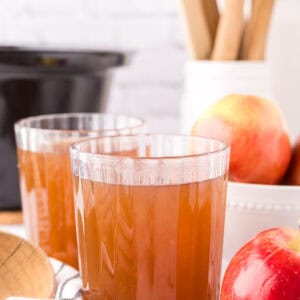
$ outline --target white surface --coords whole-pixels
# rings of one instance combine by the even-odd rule
[[[300,186],[280,186],[234,183],[228,183],[227,206],[223,258],[228,262],[229,260],[239,248],[258,233],[266,229],[276,227],[297,227],[300,214]]]
[[[24,238],[26,238],[26,236],[25,229],[23,225],[0,225],[0,230],[3,231],[7,232],[20,236]]]
[[[27,44],[43,46],[76,46],[91,48],[105,47],[110,48],[124,48],[136,51],[131,67],[124,70],[119,74],[114,82],[109,110],[123,113],[138,114],[147,119],[153,131],[173,132],[179,129],[178,125],[183,68],[186,57],[185,45],[181,25],[178,20],[177,13],[176,1],[172,0],[83,0],[0,0],[0,44]],[[300,58],[300,20],[299,16],[300,0],[277,0],[269,42],[268,56],[275,79],[275,86],[276,98],[281,104],[287,116],[293,138],[299,131],[300,93],[299,82]]]
[[[270,70],[269,64],[265,62],[249,62],[245,61],[227,62],[195,61],[189,61],[185,67],[185,72],[184,85],[181,106],[182,117],[181,122],[181,131],[186,134],[190,133],[194,122],[200,113],[204,112],[208,107],[226,95],[234,93],[249,94],[253,94],[275,100],[274,94],[273,79]]]

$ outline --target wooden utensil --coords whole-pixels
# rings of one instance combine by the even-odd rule
[[[266,41],[270,22],[272,14],[272,10],[274,5],[274,0],[252,0],[252,11],[250,19],[246,27],[244,37],[242,44],[241,58],[245,60],[263,60],[265,55]]]
[[[216,0],[199,0],[203,2],[202,3],[204,10],[210,34],[212,41],[213,42],[214,42],[218,25],[219,19],[219,13],[217,4]]]
[[[23,222],[22,212],[20,211],[0,211],[0,224],[22,224]]]
[[[54,295],[56,283],[53,271],[47,256],[44,252],[27,241],[21,238],[4,232],[0,232],[0,299],[5,299],[10,296],[20,296],[36,298],[50,298]]]
[[[190,55],[193,59],[204,59],[209,58],[211,51],[213,42],[210,33],[208,25],[206,18],[202,0],[179,0],[180,13],[183,23],[185,29],[188,48]]]
[[[243,12],[244,4],[244,0],[226,0],[225,5],[224,11],[220,19],[219,24],[217,30],[215,42],[212,54],[212,60],[233,60],[237,59],[241,43],[241,39],[243,30],[244,19]]]

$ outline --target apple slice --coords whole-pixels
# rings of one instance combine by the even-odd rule
[[[300,299],[300,231],[289,228],[274,228],[262,232],[257,235],[240,249],[231,260],[225,273],[221,290],[221,300],[296,300]]]

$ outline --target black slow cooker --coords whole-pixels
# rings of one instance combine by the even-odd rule
[[[20,201],[16,152],[13,125],[16,121],[22,118],[35,115],[72,112],[101,112],[105,110],[110,81],[111,68],[124,64],[126,59],[124,53],[117,52],[85,51],[68,51],[44,50],[10,47],[0,47],[0,210],[12,210],[20,208]]]

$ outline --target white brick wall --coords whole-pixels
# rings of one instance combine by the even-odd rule
[[[186,56],[182,31],[177,15],[176,0],[0,0],[0,44],[32,45],[58,47],[105,48],[115,48],[135,52],[130,66],[117,71],[110,99],[109,110],[134,115],[138,114],[145,118],[153,131],[173,132],[178,130],[179,103],[182,84],[182,69]],[[300,0],[278,0],[271,33],[268,54],[274,71],[276,92],[287,116],[293,136],[300,131],[298,118],[300,93],[298,80],[300,63],[299,55],[300,43],[300,20],[297,13],[300,8]]]
[[[108,110],[114,112],[140,116],[147,120],[151,130],[155,131],[174,132],[179,130],[179,106],[182,78],[182,67],[186,58],[181,29],[177,16],[176,1],[171,0],[33,0],[0,0],[0,44],[9,44],[48,46],[53,47],[114,48],[134,52],[129,66],[117,70],[113,81]]]

